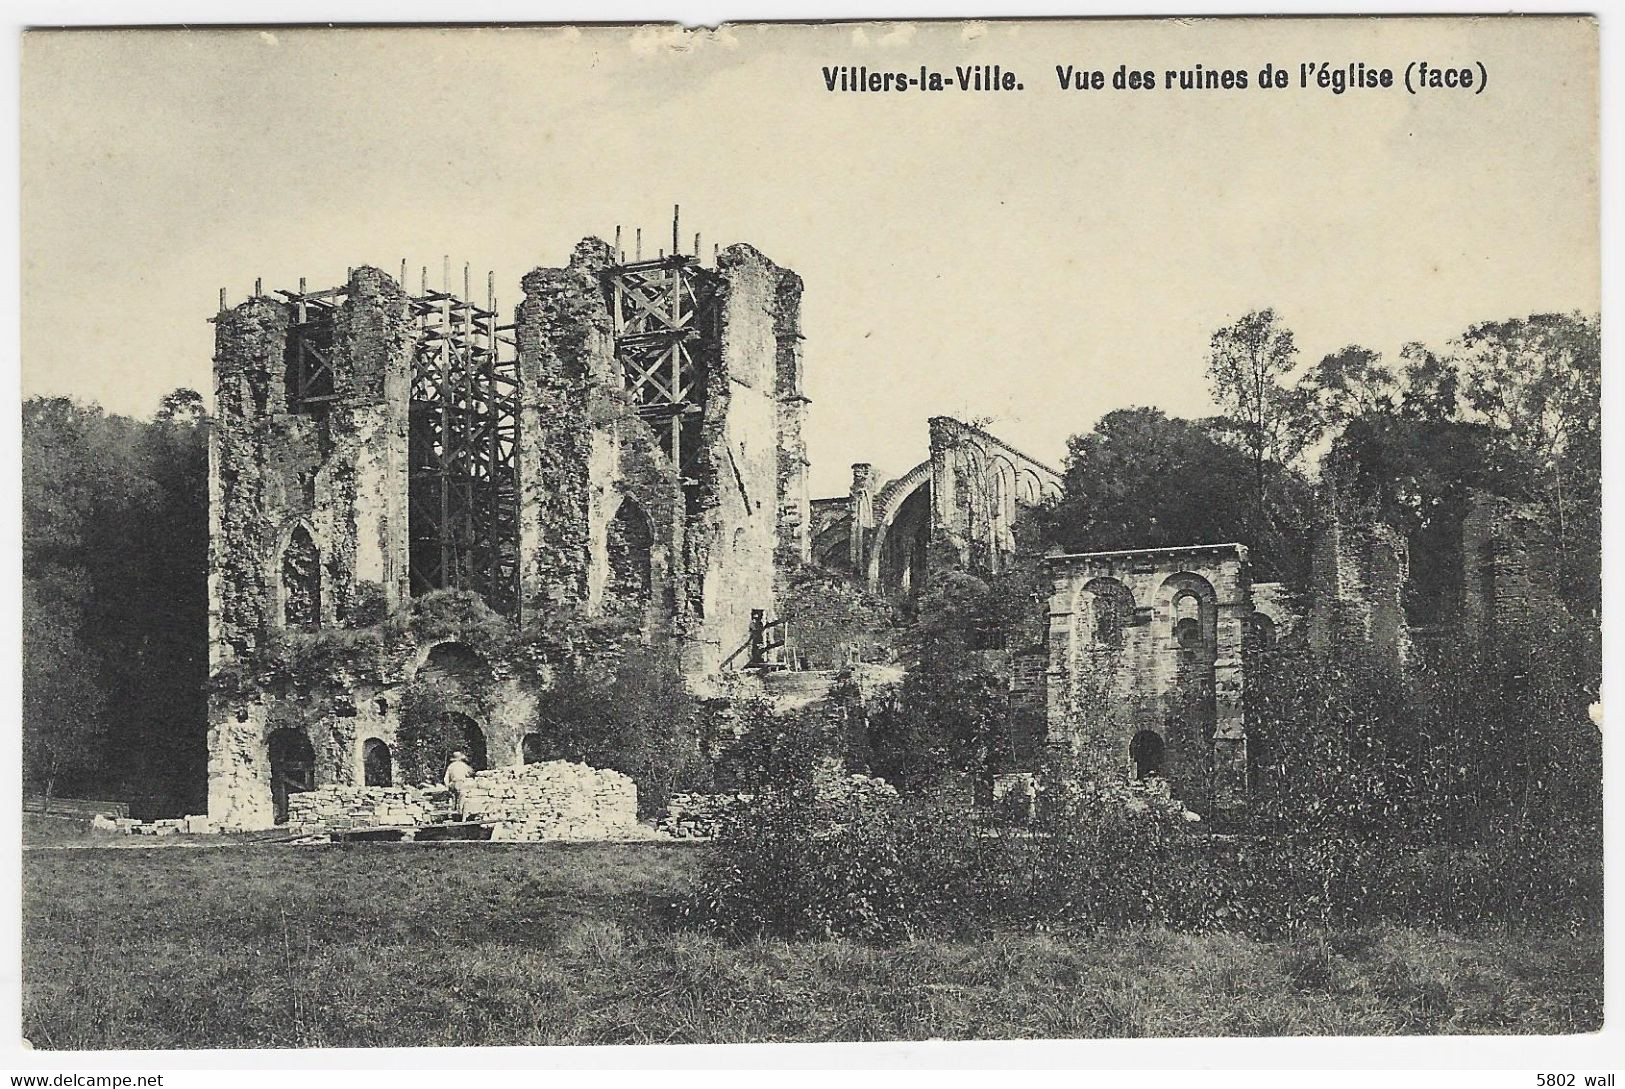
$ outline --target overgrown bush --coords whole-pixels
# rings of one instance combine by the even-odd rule
[[[1429,843],[1384,831],[1386,807],[1377,804],[1341,817],[1322,815],[1299,828],[1231,835],[1206,834],[1165,796],[1117,781],[1092,779],[1083,767],[1052,768],[1033,822],[1020,828],[967,806],[932,806],[917,798],[889,809],[855,811],[802,788],[771,790],[740,811],[710,851],[686,910],[689,922],[730,936],[845,937],[885,943],[923,935],[974,936],[1002,929],[1121,929],[1152,925],[1187,931],[1223,930],[1262,936],[1395,922],[1459,928],[1595,925],[1601,918],[1602,866],[1594,840],[1559,844],[1542,830],[1489,844]]]
[[[708,778],[703,741],[707,733],[707,708],[686,689],[682,680],[653,649],[630,648],[613,672],[573,665],[561,670],[542,701],[537,721],[541,760],[564,759],[616,770],[631,777],[637,783],[640,816],[650,817],[663,811],[674,791],[704,787]]]
[[[771,791],[735,816],[704,865],[689,912],[690,920],[730,935],[771,934],[789,937],[849,937],[886,942],[923,934],[975,935],[1003,926],[1120,926],[1158,922],[1199,928],[1208,922],[1207,898],[1197,880],[1203,865],[1178,809],[1159,800],[1093,785],[1056,792],[1031,831],[997,826],[979,810],[914,801],[892,807],[858,808],[805,789]]]
[[[415,785],[438,784],[453,751],[469,749],[471,744],[466,726],[470,720],[463,717],[469,706],[469,697],[460,685],[438,679],[419,677],[406,686],[402,692],[396,754],[403,782]]]

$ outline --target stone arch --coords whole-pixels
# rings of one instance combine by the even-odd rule
[[[477,772],[489,768],[487,742],[485,732],[472,716],[458,711],[447,712],[446,719],[461,738],[461,748],[467,754],[469,763]],[[449,760],[450,752],[445,755]]]
[[[289,818],[288,798],[292,794],[310,791],[316,788],[315,770],[316,766],[315,752],[309,737],[301,730],[290,727],[281,727],[270,732],[266,742],[271,784],[273,818],[274,824],[286,824]]]
[[[604,615],[641,619],[648,609],[652,594],[654,536],[651,522],[646,512],[632,499],[623,497],[606,529],[606,575],[601,608]]]
[[[374,737],[363,740],[362,748],[363,782],[368,787],[388,787],[393,785],[394,774],[393,759],[389,746],[381,739]]]
[[[443,640],[421,648],[414,673],[414,679],[441,680],[466,686],[487,681],[491,676],[491,668],[484,656],[466,643],[456,640]]]
[[[871,586],[879,586],[882,547],[904,503],[923,489],[929,499],[933,464],[928,460],[916,466],[907,473],[883,486],[872,499],[873,523],[869,531],[864,573]]]
[[[543,762],[542,739],[541,734],[536,732],[530,732],[525,734],[521,740],[520,751],[520,763],[526,765]]]
[[[311,526],[302,518],[291,523],[286,529],[278,549],[275,568],[277,575],[278,620],[282,627],[296,631],[314,631],[320,627],[322,606],[321,581],[321,555]]]
[[[1212,645],[1216,639],[1218,612],[1218,598],[1212,584],[1203,576],[1190,572],[1180,572],[1167,577],[1159,588],[1158,603],[1166,618],[1166,635],[1175,638],[1175,629],[1182,620],[1193,619],[1197,621],[1202,639]]]
[[[1135,780],[1142,780],[1165,777],[1165,769],[1166,747],[1162,736],[1154,730],[1141,729],[1131,737],[1128,749]]]
[[[1266,652],[1274,648],[1278,640],[1278,630],[1275,621],[1263,611],[1255,611],[1248,616],[1246,634],[1251,649],[1257,652]]]
[[[931,488],[929,482],[910,493],[899,505],[895,516],[877,539],[873,565],[880,588],[910,596],[917,596],[925,584],[931,519]]]
[[[850,567],[850,540],[852,525],[850,518],[844,518],[835,521],[819,530],[813,537],[811,546],[813,562],[820,566],[833,569],[844,569]]]
[[[1086,602],[1080,600],[1080,607],[1087,603],[1091,619],[1088,630],[1094,643],[1101,646],[1116,647],[1122,644],[1127,629],[1133,621],[1135,603],[1131,589],[1118,579],[1106,576],[1092,579],[1082,587],[1081,595],[1088,595]]]

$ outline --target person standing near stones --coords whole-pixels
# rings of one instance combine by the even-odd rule
[[[454,814],[459,821],[467,817],[466,804],[467,792],[474,774],[474,770],[468,761],[467,753],[461,750],[453,751],[443,778],[444,785],[449,788],[452,794]]]

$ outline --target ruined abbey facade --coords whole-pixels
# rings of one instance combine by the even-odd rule
[[[221,828],[263,828],[285,819],[287,794],[328,785],[388,785],[402,777],[403,705],[426,684],[455,712],[475,762],[493,767],[527,762],[557,654],[547,635],[571,620],[575,654],[592,654],[592,632],[620,631],[659,649],[697,691],[724,692],[783,661],[796,636],[777,623],[785,573],[815,564],[879,595],[916,596],[946,567],[996,574],[1018,562],[1044,565],[1050,594],[1032,602],[1038,639],[1003,651],[1014,707],[1036,724],[1015,762],[1032,764],[1045,748],[1095,746],[1131,777],[1161,776],[1194,805],[1231,806],[1244,798],[1248,765],[1244,694],[1250,657],[1297,630],[1320,642],[1351,631],[1400,660],[1413,651],[1401,601],[1407,564],[1403,541],[1336,503],[1317,549],[1312,592],[1302,601],[1278,584],[1251,582],[1245,547],[1230,543],[1078,555],[1025,555],[1016,533],[1020,512],[1059,494],[1060,475],[981,428],[942,416],[929,421],[926,458],[894,480],[856,463],[848,496],[809,497],[799,277],[745,244],[718,250],[711,264],[683,253],[632,262],[610,245],[588,238],[563,265],[526,274],[518,304],[500,314],[492,283],[478,302],[445,271],[439,290],[363,267],[338,286],[256,295],[216,316],[215,425],[211,438],[209,814]],[[1487,624],[1510,601],[1540,602],[1540,579],[1516,509],[1486,496],[1467,521],[1461,614]]]

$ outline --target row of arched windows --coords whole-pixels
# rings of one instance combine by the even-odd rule
[[[653,577],[652,558],[654,540],[650,519],[634,501],[623,499],[606,532],[606,576],[602,611],[607,615],[640,618],[650,603]],[[304,522],[296,522],[288,532],[277,561],[280,626],[291,631],[315,631],[322,625],[321,555],[312,532]]]
[[[1193,576],[1173,576],[1177,586],[1172,602],[1173,621],[1171,633],[1180,652],[1196,652],[1211,636],[1215,621],[1212,589],[1203,581],[1199,581]],[[1107,576],[1091,580],[1083,589],[1092,599],[1092,638],[1096,644],[1108,647],[1119,647],[1133,622],[1136,607],[1132,591],[1121,581]],[[1268,650],[1278,641],[1276,623],[1262,612],[1254,612],[1248,617],[1245,635],[1251,649]],[[1210,615],[1204,617],[1204,607]]]

